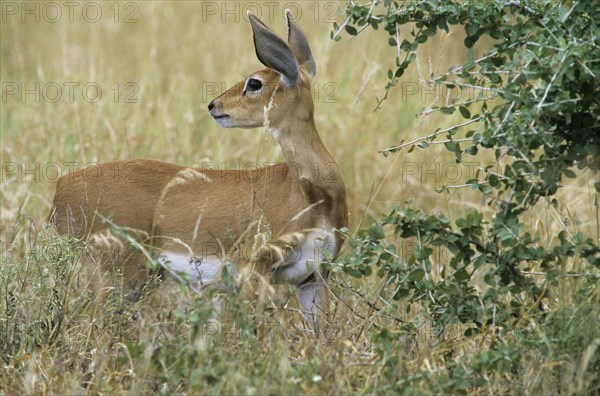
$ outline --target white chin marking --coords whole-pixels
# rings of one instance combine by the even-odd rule
[[[230,128],[234,127],[233,122],[233,120],[229,117],[224,117],[222,118],[213,118],[218,125],[225,128]]]
[[[275,274],[275,281],[279,283],[285,282],[290,284],[299,285],[312,274],[319,270],[320,266],[326,259],[324,252],[328,251],[330,257],[335,252],[336,248],[335,238],[333,233],[325,230],[319,230],[310,233],[298,251],[287,256],[284,263],[281,267]]]
[[[158,259],[161,266],[166,269],[169,274],[179,281],[187,279],[191,282],[201,286],[210,284],[217,280],[221,273],[223,263],[217,256],[199,257],[194,257],[183,254],[167,252],[163,252]]]

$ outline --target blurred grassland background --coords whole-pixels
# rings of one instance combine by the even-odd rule
[[[436,187],[461,185],[475,176],[475,170],[493,162],[493,153],[482,152],[458,165],[442,145],[384,156],[377,151],[465,121],[434,112],[422,117],[418,112],[443,104],[458,93],[427,87],[430,76],[445,72],[450,66],[463,63],[467,55],[461,27],[433,38],[419,51],[417,64],[406,73],[380,110],[374,112],[377,98],[383,94],[388,69],[393,67],[397,49],[388,46],[386,32],[369,30],[350,41],[345,34],[339,43],[329,39],[333,21],[343,22],[344,1],[250,2],[153,1],[145,2],[91,2],[101,7],[102,16],[98,22],[87,22],[81,13],[86,1],[74,9],[71,23],[61,2],[62,16],[55,24],[29,15],[3,13],[0,34],[0,72],[3,90],[0,117],[2,169],[0,236],[4,250],[26,242],[32,221],[41,230],[51,205],[57,173],[65,174],[72,163],[83,165],[129,158],[152,158],[196,167],[211,161],[229,168],[283,161],[279,147],[261,130],[223,130],[210,119],[206,108],[211,99],[262,66],[255,57],[250,26],[245,19],[246,8],[257,13],[278,35],[285,36],[283,13],[285,4],[291,5],[300,27],[306,32],[319,70],[315,79],[316,123],[323,140],[340,167],[348,192],[351,231],[388,211],[389,206],[413,199],[417,208],[447,214],[451,220],[473,209],[487,210],[478,193],[466,188],[455,188],[439,193]],[[168,309],[156,311],[156,318],[142,320],[135,335],[106,325],[105,333],[92,331],[96,322],[71,329],[69,346],[81,345],[62,369],[51,369],[60,380],[44,379],[42,367],[55,363],[61,353],[42,342],[41,350],[52,351],[49,358],[36,352],[13,361],[0,383],[8,389],[43,393],[76,388],[82,377],[68,364],[79,363],[92,390],[177,391],[170,378],[147,379],[142,372],[154,375],[149,367],[135,366],[153,355],[131,339],[156,342],[156,328],[175,337],[167,340],[174,345],[187,345],[186,336],[176,335],[190,323],[175,323],[170,311],[181,304],[176,301]],[[319,392],[349,392],[377,380],[379,368],[354,368],[346,363],[372,359],[373,350],[361,329],[349,316],[337,318],[341,325],[335,346],[318,353],[327,370],[309,358],[315,347],[302,335],[299,343],[269,345],[276,351],[274,369],[244,367],[257,353],[255,349],[223,350],[220,362],[204,360],[209,367],[226,371],[202,374],[197,390],[256,392]],[[562,229],[580,230],[589,235],[599,235],[592,175],[584,173],[573,179],[557,194],[557,208],[542,201],[528,219],[531,230],[544,243],[550,243]],[[14,332],[23,331],[36,315],[43,317],[44,305],[30,292],[21,296],[37,313],[26,314]],[[430,345],[424,342],[411,351],[415,368],[433,363]],[[40,264],[54,269],[51,257],[35,257],[22,254],[23,273]],[[92,104],[84,100],[84,85],[93,82],[102,88],[102,99]],[[338,288],[344,307],[360,306],[358,295]],[[373,276],[373,284],[360,283],[356,288],[373,295],[385,284]],[[109,336],[118,333],[129,352],[119,351]],[[52,241],[55,257],[75,255]],[[46,93],[54,98],[54,83],[62,88],[62,95],[54,104],[45,98]],[[238,357],[240,366],[229,372],[222,368]],[[196,351],[198,358],[209,359],[206,345]],[[41,13],[45,2],[28,2],[32,10],[37,3]],[[66,84],[74,83],[72,101]],[[474,57],[479,58],[483,47],[475,48]],[[38,91],[38,95],[22,92],[22,88]],[[96,360],[101,350],[107,363]],[[290,377],[295,362],[300,369]],[[261,387],[253,375],[266,381]],[[154,330],[144,329],[151,322]],[[85,92],[94,97],[94,89]]]
[[[2,161],[19,168],[13,176],[14,166],[4,167],[2,239],[24,201],[23,212],[35,220],[42,220],[48,211],[57,173],[65,174],[73,162],[78,167],[110,160],[147,157],[196,167],[211,161],[228,168],[283,160],[275,141],[260,130],[223,130],[209,118],[206,107],[213,98],[256,69],[263,68],[255,57],[250,27],[245,18],[245,10],[256,10],[270,27],[284,37],[283,7],[287,4],[308,36],[319,68],[315,79],[316,121],[322,137],[341,169],[348,187],[351,223],[355,227],[368,205],[370,216],[386,211],[389,205],[414,199],[418,206],[431,211],[442,210],[454,216],[481,204],[466,188],[438,194],[434,188],[461,184],[475,176],[476,169],[492,163],[492,153],[483,153],[457,166],[442,146],[384,157],[377,151],[453,125],[462,120],[433,113],[422,118],[418,113],[432,105],[443,106],[451,99],[480,93],[435,88],[426,82],[466,58],[461,28],[431,40],[419,54],[418,63],[402,79],[381,110],[374,112],[377,97],[381,97],[388,68],[394,67],[395,48],[388,46],[385,33],[370,31],[350,41],[345,37],[338,44],[329,39],[332,20],[343,21],[344,2],[289,2],[278,5],[255,2],[219,2],[156,1],[145,3],[100,3],[103,14],[96,24],[85,21],[95,15],[91,7],[84,13],[83,6],[74,9],[72,24],[64,14],[57,23],[50,23],[52,8],[40,7],[40,23],[36,23],[31,15],[8,15],[2,26],[2,80],[4,87],[2,106]],[[590,199],[593,189],[585,175],[568,190],[569,212],[562,213],[582,221],[595,218]],[[98,85],[103,98],[91,104],[84,97],[95,100]],[[56,84],[63,90],[55,104],[48,101],[56,96]],[[15,94],[6,92],[7,84],[19,86]],[[38,91],[38,97],[24,90]]]

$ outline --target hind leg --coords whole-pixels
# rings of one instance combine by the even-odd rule
[[[105,302],[108,296],[116,292],[131,300],[137,299],[140,295],[149,278],[151,271],[143,254],[138,249],[126,244],[114,237],[108,238],[96,235],[90,239],[88,253],[90,254],[86,258],[86,263],[88,275],[88,286],[94,293],[98,302]]]

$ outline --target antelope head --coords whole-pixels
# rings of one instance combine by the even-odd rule
[[[258,17],[248,12],[248,16],[252,29],[256,54],[260,62],[267,67],[251,74],[208,104],[209,113],[220,126],[227,128],[254,128],[264,126],[275,127],[283,123],[285,119],[307,120],[312,119],[314,108],[311,91],[311,80],[316,73],[316,64],[305,36],[292,19],[290,11],[286,9],[286,16],[288,36],[288,44],[263,24]]]

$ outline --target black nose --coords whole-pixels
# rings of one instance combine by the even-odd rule
[[[211,101],[208,105],[208,110],[211,111],[214,107],[213,101]]]

